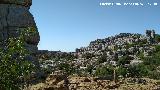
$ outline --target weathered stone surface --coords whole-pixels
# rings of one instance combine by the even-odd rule
[[[1,0],[0,3],[1,4],[13,4],[25,6],[31,6],[32,2],[32,0]]]
[[[13,26],[14,27],[15,26],[20,27],[35,26],[35,23],[33,17],[29,11],[27,7],[22,6],[18,6],[18,7],[15,5],[9,5],[8,9],[8,13],[7,20],[9,26]]]
[[[27,33],[26,37],[25,38],[25,47],[29,52],[30,50],[31,56],[27,59],[30,59],[34,63],[38,65],[38,60],[37,62],[36,54],[38,50],[38,48],[37,46],[40,40],[40,38],[33,15],[29,12],[29,9],[32,3],[32,0],[0,0],[0,47],[4,47],[5,46],[4,41],[8,39],[9,38],[14,37],[18,37],[20,35],[20,31],[19,30],[26,30],[25,28],[32,27],[34,28],[34,32],[36,33]]]

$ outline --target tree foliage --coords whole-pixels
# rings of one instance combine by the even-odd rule
[[[75,71],[75,70],[70,64],[66,63],[62,63],[58,65],[59,70],[61,70],[65,72],[66,74],[70,75],[76,72]]]
[[[28,59],[27,61],[25,57],[30,54],[25,48],[25,39],[24,37],[27,32],[30,32],[31,28],[27,28],[27,31],[26,31],[23,29],[19,29],[20,33],[20,37],[10,38],[7,41],[6,39],[6,43],[5,47],[0,49],[0,89],[3,90],[19,90],[21,86],[22,89],[22,84],[29,76],[32,71],[34,71],[34,66]],[[22,31],[24,32],[21,32]]]
[[[160,35],[158,34],[156,34],[155,39],[156,42],[160,42]]]
[[[124,56],[123,56],[120,58],[119,59],[117,63],[119,64],[117,65],[124,65],[130,63],[130,61],[132,58],[130,56],[126,55]]]
[[[98,64],[103,63],[107,61],[107,54],[104,54],[98,58],[98,61],[97,59]]]
[[[94,57],[94,55],[90,53],[86,53],[81,56],[84,58],[89,59],[93,57]]]
[[[121,76],[126,77],[128,70],[127,72],[127,68],[125,68],[121,66],[120,66],[117,71],[116,71],[118,75],[123,75]]]

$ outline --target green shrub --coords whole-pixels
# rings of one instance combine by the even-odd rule
[[[107,61],[107,56],[108,55],[104,54],[103,55],[99,57],[97,61],[99,63],[97,64],[103,63]]]
[[[83,54],[82,57],[88,59],[92,58],[93,56],[94,58],[94,55],[90,53],[85,53],[87,54]]]
[[[157,45],[155,46],[156,52],[160,52],[160,45]]]
[[[160,35],[158,34],[156,34],[155,39],[156,42],[160,42]]]
[[[128,71],[127,68],[125,68],[121,66],[116,70],[118,71],[116,71],[118,75],[123,75],[121,76],[125,77]]]
[[[95,76],[100,76],[104,77],[109,75],[113,75],[114,69],[113,67],[109,66],[103,66],[105,67],[100,67],[96,69]]]
[[[67,75],[71,75],[75,73],[75,69],[69,64],[67,63],[62,63],[58,65],[59,70],[60,70],[64,71]]]
[[[117,63],[119,64],[117,65],[122,65],[129,64],[131,62],[129,61],[133,59],[128,55],[127,55],[125,56],[120,57]]]
[[[18,90],[23,88],[23,87],[22,83],[26,81],[30,76],[31,72],[34,71],[34,66],[29,60],[25,60],[25,58],[28,54],[29,56],[29,51],[27,51],[24,47],[25,42],[24,35],[27,32],[20,32],[20,36],[18,37],[13,38],[9,38],[6,42],[6,44],[5,48],[2,49],[1,47],[0,52],[0,89],[3,90]],[[25,31],[21,29],[20,29],[20,31]]]
[[[160,80],[160,72],[155,71],[151,71],[153,72],[150,72],[149,76],[150,78]]]

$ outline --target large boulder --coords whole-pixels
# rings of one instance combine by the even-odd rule
[[[36,54],[38,50],[38,48],[37,46],[40,40],[40,38],[36,24],[34,20],[34,19],[33,15],[29,12],[29,9],[32,3],[32,0],[0,0],[0,48],[2,48],[6,46],[5,41],[12,37],[17,37],[19,36],[21,31],[19,30],[26,30],[28,28],[32,29],[35,32],[33,33],[26,33],[25,42],[25,47],[29,52],[30,50],[31,56],[28,56],[28,59],[32,61],[33,61],[34,64],[38,65],[38,61],[36,57]]]

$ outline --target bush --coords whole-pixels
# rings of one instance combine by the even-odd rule
[[[136,66],[131,66],[128,68],[128,72],[130,77],[142,77],[140,75],[140,71],[141,71],[139,67],[137,66],[139,65],[134,65]]]
[[[145,66],[147,65],[141,64],[137,64],[139,65],[129,66],[128,71],[129,75],[132,77],[139,77],[148,76],[149,74],[149,69]]]
[[[150,72],[149,77],[153,79],[157,79],[160,80],[160,72],[155,71],[151,71],[153,72]]]
[[[148,57],[144,58],[143,63],[146,65],[159,66],[160,64],[160,57],[157,55],[153,55],[152,57]]]
[[[155,41],[159,43],[160,41],[160,35],[158,34],[156,34],[155,39]]]
[[[93,65],[89,65],[89,67],[88,65],[86,71],[90,73],[88,74],[92,74],[92,71],[94,67]]]
[[[117,65],[122,65],[129,64],[131,62],[129,61],[133,59],[129,56],[127,55],[125,56],[124,56],[120,58],[119,59],[117,63],[119,64]]]
[[[87,54],[83,54],[82,57],[88,59],[92,58],[93,56],[94,58],[94,55],[90,53],[85,53]]]
[[[103,76],[113,75],[114,69],[113,67],[109,66],[103,66],[105,67],[100,67],[96,69],[95,75],[98,76],[102,76],[105,77]]]
[[[65,72],[66,73],[68,74],[66,75],[71,75],[75,73],[75,69],[70,65],[67,63],[62,63],[58,65],[59,70],[61,70]]]
[[[107,56],[108,55],[104,54],[103,55],[99,57],[97,61],[99,63],[97,64],[103,63],[107,61]]]
[[[127,68],[125,68],[121,66],[120,66],[117,71],[116,71],[118,75],[123,75],[121,76],[126,77],[127,72],[128,72]]]
[[[160,52],[160,45],[157,45],[155,46],[156,52]]]

